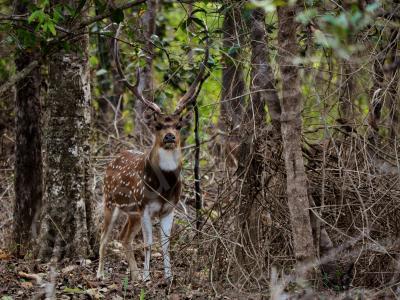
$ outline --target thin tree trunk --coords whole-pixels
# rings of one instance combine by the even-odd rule
[[[384,75],[383,69],[384,57],[382,59],[382,54],[383,50],[381,48],[379,52],[376,56],[373,67],[373,84],[370,93],[369,110],[368,121],[370,128],[368,136],[369,141],[374,145],[379,144],[380,138],[379,132],[379,128],[384,97],[383,85]]]
[[[106,97],[108,96],[108,93],[111,87],[111,78],[109,77],[110,73],[111,65],[111,59],[110,46],[111,44],[108,38],[103,35],[99,34],[97,37],[97,50],[99,58],[101,70],[102,69],[106,70],[107,72],[96,77],[98,81],[100,91],[103,96]],[[101,113],[101,119],[106,122],[107,120],[106,116],[109,110],[109,104],[101,96],[99,100],[99,105]],[[102,13],[101,9],[100,2],[95,1],[95,6],[96,16]],[[97,25],[98,29],[101,26],[101,22],[98,22]]]
[[[90,176],[89,172],[90,152],[89,136],[90,132],[90,102],[91,98],[88,57],[88,34],[82,34],[70,41],[69,51],[63,49],[52,55],[49,61],[49,90],[47,102],[48,124],[45,134],[45,140],[47,155],[45,179],[46,177],[45,204],[42,217],[42,224],[39,248],[39,258],[46,260],[54,256],[57,260],[67,257],[84,257],[90,254],[92,221],[91,216],[91,195],[89,185]],[[73,1],[63,1],[63,4],[75,5]]]
[[[263,201],[261,192],[263,187],[262,176],[264,162],[264,158],[262,154],[262,148],[265,129],[265,103],[269,104],[272,122],[277,128],[280,133],[279,123],[280,107],[279,99],[274,86],[274,79],[271,68],[268,63],[268,50],[266,42],[265,13],[261,7],[253,10],[250,26],[251,30],[251,48],[252,52],[251,61],[251,75],[250,98],[247,106],[243,124],[241,127],[242,138],[242,142],[239,149],[239,162],[238,174],[244,178],[243,185],[240,183],[241,195],[238,218],[239,222],[238,227],[240,235],[241,244],[246,245],[249,249],[238,248],[238,257],[242,267],[251,268],[254,263],[250,258],[251,257],[259,257],[260,246],[258,236],[258,231],[259,219],[257,216],[259,209],[259,202]],[[246,253],[251,253],[249,258]]]
[[[292,230],[294,254],[298,263],[314,259],[316,255],[311,228],[309,211],[309,203],[307,187],[307,181],[301,147],[302,125],[301,111],[303,103],[300,91],[300,81],[297,68],[293,63],[293,59],[298,53],[298,47],[296,39],[296,34],[297,24],[295,20],[296,12],[296,6],[285,6],[283,7],[278,7],[278,15],[279,27],[278,31],[279,55],[279,63],[281,71],[282,81],[282,108],[281,125],[287,181],[287,193],[289,210]]]
[[[41,112],[40,93],[41,79],[40,66],[38,65],[22,80],[17,82],[16,89],[16,115],[15,120],[16,132],[15,165],[15,195],[14,216],[13,243],[15,243],[14,253],[17,255],[23,255],[30,246],[31,238],[34,238],[36,234],[36,216],[42,200],[43,188],[42,176],[41,127]],[[17,52],[15,61],[17,72],[21,71],[33,62],[37,60],[39,55],[38,49],[24,49]],[[24,14],[28,12],[26,3],[20,0],[15,2],[15,14]]]
[[[354,117],[353,96],[354,82],[352,74],[352,69],[350,63],[345,61],[340,63],[341,83],[339,94],[339,115],[341,119],[340,122],[343,125],[350,126],[352,129],[354,126]]]
[[[240,61],[241,55],[241,46],[238,31],[240,27],[240,13],[236,7],[235,7],[226,11],[224,18],[222,30],[223,30],[223,45],[225,53],[223,55],[222,86],[220,109],[220,114],[218,126],[222,131],[228,131],[240,124],[243,111],[243,106],[245,90],[245,83],[243,73],[243,67]]]
[[[389,136],[390,140],[395,147],[399,135],[400,131],[400,105],[399,86],[400,72],[398,68],[395,68],[391,74],[388,90],[389,97],[388,101],[389,111]],[[392,35],[391,41],[393,44],[390,53],[390,61],[392,64],[396,60],[400,35],[400,30],[393,30]]]
[[[146,57],[146,62],[145,66],[141,71],[141,79],[143,83],[143,95],[148,99],[154,99],[153,74],[154,46],[151,41],[151,36],[155,34],[156,26],[156,17],[158,2],[158,0],[151,0],[147,2],[148,7],[141,20],[142,33],[142,37],[144,45],[144,50]],[[144,104],[140,101],[135,101],[135,134],[140,144],[148,144],[149,140],[145,137],[151,136],[148,134],[148,130],[142,119],[144,110]]]

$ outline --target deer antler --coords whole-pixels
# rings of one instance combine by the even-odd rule
[[[129,90],[131,90],[136,97],[149,108],[155,112],[162,114],[160,107],[153,102],[150,101],[146,99],[145,98],[142,93],[142,89],[140,88],[139,87],[141,83],[140,69],[138,68],[136,71],[136,84],[132,85],[127,79],[123,73],[119,57],[119,53],[118,38],[120,32],[121,26],[119,23],[114,40],[114,57],[116,64],[117,70],[122,80],[122,81]]]
[[[200,83],[208,76],[204,75],[209,57],[209,40],[207,36],[206,43],[204,59],[200,65],[199,72],[191,85],[186,93],[179,100],[176,108],[174,112],[175,116],[176,115],[180,114],[183,110],[197,98],[198,93],[196,93],[196,90]]]

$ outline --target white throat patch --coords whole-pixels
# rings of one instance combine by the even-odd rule
[[[179,150],[166,150],[162,148],[158,148],[159,158],[159,166],[161,170],[166,171],[173,171],[177,169],[180,163],[181,155],[181,151]]]

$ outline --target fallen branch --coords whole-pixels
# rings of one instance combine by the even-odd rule
[[[18,82],[23,79],[27,76],[38,66],[39,62],[38,61],[34,61],[29,64],[29,65],[19,72],[17,73],[13,76],[5,83],[0,87],[0,95],[1,95]]]
[[[35,280],[38,285],[40,285],[42,282],[42,277],[38,274],[31,274],[27,273],[20,271],[22,272],[18,272],[18,275],[22,278],[31,280]]]

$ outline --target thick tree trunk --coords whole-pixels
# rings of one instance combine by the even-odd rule
[[[278,13],[279,27],[278,31],[279,55],[279,62],[282,78],[282,105],[281,128],[284,150],[284,156],[287,180],[287,196],[292,229],[294,252],[297,262],[307,261],[315,258],[316,254],[313,239],[310,221],[307,183],[301,146],[302,126],[301,112],[303,103],[300,91],[300,82],[297,68],[293,63],[293,59],[298,53],[298,48],[296,38],[296,34],[297,24],[295,20],[296,6],[285,6],[278,8]]]
[[[30,245],[31,239],[35,237],[36,233],[36,216],[42,200],[43,188],[42,176],[41,129],[41,112],[40,93],[41,79],[40,66],[36,66],[25,78],[17,83],[16,88],[16,116],[15,120],[16,132],[15,167],[15,194],[14,217],[13,240],[15,246],[14,250],[16,255],[23,255]],[[17,72],[22,70],[34,61],[38,59],[38,49],[26,49],[18,51],[15,61]],[[15,14],[23,14],[28,12],[24,1],[16,1],[15,6]]]
[[[240,39],[238,33],[240,26],[240,14],[237,8],[231,8],[225,13],[222,30],[223,30],[223,47],[226,52],[223,56],[222,85],[220,108],[220,114],[218,126],[221,130],[226,132],[236,127],[241,121],[243,110],[243,106],[245,90],[245,83],[243,73],[243,67],[240,61],[241,51]]]
[[[239,149],[239,164],[238,173],[243,179],[243,186],[240,180],[241,197],[239,206],[238,225],[238,231],[240,234],[241,244],[245,245],[246,249],[238,248],[238,257],[242,267],[251,268],[254,264],[250,257],[260,257],[258,251],[262,251],[259,244],[258,233],[259,219],[258,215],[259,209],[259,203],[263,201],[262,191],[264,184],[262,178],[264,159],[262,152],[262,148],[265,129],[265,105],[267,102],[270,112],[273,125],[277,128],[276,132],[280,132],[279,124],[280,110],[281,110],[279,100],[274,84],[274,79],[271,68],[268,63],[268,50],[266,42],[265,13],[261,7],[253,10],[250,26],[251,30],[251,67],[251,75],[250,98],[247,106],[243,124],[241,128],[242,142]]]
[[[154,97],[153,74],[154,47],[151,41],[151,36],[155,33],[156,27],[156,17],[158,2],[158,0],[151,0],[147,2],[148,7],[141,20],[142,36],[146,58],[146,63],[140,74],[143,85],[143,94],[147,99],[152,100]],[[150,135],[146,126],[143,121],[144,104],[136,99],[135,104],[135,135],[140,144],[147,144],[151,141],[147,138],[152,135]]]
[[[49,61],[49,90],[47,102],[48,125],[45,134],[45,140],[47,155],[45,179],[46,184],[39,251],[39,257],[44,260],[54,257],[58,260],[65,257],[83,257],[90,254],[92,221],[91,216],[91,198],[89,185],[90,173],[90,147],[89,143],[90,125],[90,104],[91,96],[90,89],[88,57],[88,34],[82,34],[70,41],[70,51],[61,50],[53,55]]]

